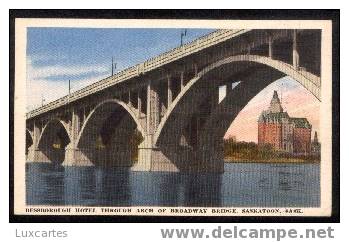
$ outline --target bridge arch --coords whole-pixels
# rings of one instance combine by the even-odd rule
[[[201,159],[205,160],[209,159],[216,160],[222,159],[224,157],[217,157],[217,150],[222,148],[222,140],[226,131],[231,123],[242,109],[246,106],[249,101],[268,85],[277,80],[285,76],[289,76],[304,87],[320,101],[320,89],[321,85],[320,78],[302,69],[296,69],[292,66],[284,62],[272,59],[268,57],[253,55],[239,55],[229,57],[216,62],[205,68],[197,74],[197,76],[190,80],[168,108],[167,112],[162,119],[155,134],[153,139],[154,145],[160,149],[164,149],[165,156],[171,160],[176,160],[176,157],[170,157],[175,152],[167,151],[168,144],[165,142],[172,143],[181,142],[183,132],[196,111],[201,105],[213,100],[214,107],[210,107],[204,112],[208,113],[204,119],[202,126],[198,130],[196,147],[197,151],[193,153],[193,148],[188,152],[194,155],[189,158],[189,160]],[[220,105],[218,105],[218,86],[223,83],[229,83],[234,82],[231,80],[239,80],[238,86],[231,90],[228,98]],[[212,80],[221,68],[227,68],[237,70],[236,72],[216,82]],[[250,65],[254,68],[250,70],[238,71],[243,66],[248,66]],[[176,165],[180,170],[181,162]],[[167,141],[172,138],[177,141]],[[199,90],[204,87],[206,91]]]
[[[37,148],[43,153],[44,157],[47,161],[51,161],[55,163],[61,163],[64,161],[65,153],[65,147],[70,143],[71,139],[69,133],[70,133],[66,123],[58,119],[54,119],[47,122],[43,128],[38,141]]]
[[[171,104],[168,109],[166,113],[162,119],[154,136],[154,144],[156,144],[160,136],[163,129],[171,115],[182,100],[184,96],[188,94],[193,87],[195,85],[203,79],[209,73],[214,70],[216,70],[223,66],[230,64],[239,63],[256,63],[273,69],[280,73],[284,76],[289,76],[295,80],[308,90],[311,93],[321,102],[321,96],[320,92],[321,84],[320,78],[313,74],[304,70],[297,70],[291,65],[287,63],[277,60],[275,60],[269,57],[254,55],[238,55],[226,58],[216,62],[206,67],[197,74],[197,76],[190,80],[187,84]]]
[[[75,143],[75,148],[79,150],[83,153],[83,157],[91,163],[95,165],[104,166],[133,166],[132,156],[134,151],[130,146],[136,146],[133,139],[136,135],[139,140],[140,136],[145,138],[145,133],[143,124],[129,105],[117,99],[108,99],[98,104],[89,114],[83,124]]]

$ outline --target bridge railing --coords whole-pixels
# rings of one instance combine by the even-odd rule
[[[133,66],[121,71],[114,75],[96,82],[73,93],[60,98],[32,111],[28,112],[26,116],[28,119],[51,110],[55,109],[68,103],[82,98],[126,80],[133,78],[143,73],[148,72],[166,64],[184,57],[221,42],[225,41],[250,30],[238,29],[240,30],[218,30],[190,42],[182,46],[177,47],[158,56],[151,58],[143,63]]]

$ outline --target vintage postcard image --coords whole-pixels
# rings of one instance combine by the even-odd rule
[[[14,194],[14,213],[18,215],[99,215],[241,216],[330,216],[332,204],[332,128],[332,21],[313,21],[163,20],[24,19],[15,19],[15,41]]]

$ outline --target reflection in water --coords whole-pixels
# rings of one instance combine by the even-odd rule
[[[90,167],[82,167],[76,168],[70,167],[66,167],[64,173],[64,197],[65,205],[82,205],[91,206],[98,205],[111,206],[115,204],[122,206],[128,206],[130,197],[129,180],[129,172],[126,170],[106,169]]]
[[[227,207],[232,206],[243,206],[247,207],[258,206],[275,207],[279,206],[316,207],[320,205],[320,174],[319,164],[272,164],[238,163],[225,164],[225,172],[221,174],[212,174],[200,173],[196,174],[159,172],[133,172],[127,169],[113,168],[79,167],[64,167],[48,164],[29,163],[26,167],[26,196],[27,204],[34,205],[72,205],[95,206],[217,206]]]
[[[220,206],[221,204],[220,197],[221,199],[221,186],[222,174],[202,174],[193,174],[186,179],[185,190],[185,199],[184,206],[208,206],[210,207],[215,206]]]
[[[84,205],[93,205],[94,198],[93,195],[95,192],[94,186],[95,180],[95,171],[89,167],[81,167],[78,169],[71,169],[68,167],[66,167],[63,174],[64,178],[64,197],[65,205],[79,205],[80,201],[84,201]]]
[[[131,196],[129,181],[129,170],[122,170],[114,168],[115,169],[107,169],[107,172],[105,169],[97,168],[96,171],[96,180],[95,184],[96,194],[95,201],[94,205],[98,205],[102,204],[106,206],[112,206],[116,204],[120,206],[128,206],[129,202],[130,202]]]
[[[28,204],[34,204],[57,205],[64,205],[64,197],[63,199],[64,192],[63,169],[62,167],[50,164],[43,163],[39,165],[26,165],[26,195]]]

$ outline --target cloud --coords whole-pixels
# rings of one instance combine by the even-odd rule
[[[66,61],[70,57],[60,52],[56,52],[54,53],[49,54],[51,55],[45,54],[39,54],[37,53],[28,55],[27,57],[27,61],[30,61],[32,65],[47,65],[47,63],[52,61],[59,62]]]
[[[103,74],[104,75],[108,73],[108,69],[98,66],[75,66],[71,67],[59,66],[48,66],[50,67],[45,67],[37,68],[34,70],[29,70],[28,74],[29,72],[28,80],[43,80],[41,79],[48,80],[55,80],[61,76],[64,81],[64,77],[69,77],[69,76],[73,79],[79,79],[79,76],[83,76]]]
[[[27,91],[26,95],[27,99],[27,111],[29,111],[39,107],[42,105],[42,97],[44,100],[44,104],[55,100],[68,94],[69,90],[68,83],[50,81],[43,79],[36,79],[27,83]],[[95,77],[72,82],[71,87],[71,93],[78,90],[91,84],[104,78],[106,76],[98,76],[100,77]]]
[[[104,64],[102,65],[70,65],[70,66],[59,64],[55,65],[41,66],[37,66],[33,65],[33,60],[28,56],[27,65],[27,81],[40,80],[51,80],[57,77],[62,77],[69,76],[73,79],[79,78],[79,76],[98,75],[104,75],[109,72],[110,72],[109,67]],[[39,57],[34,57],[37,58]]]
[[[71,80],[71,93],[106,77],[109,73],[108,68],[104,65],[77,65],[65,66],[61,64],[57,65],[37,66],[33,64],[33,58],[29,56],[27,58],[27,83],[26,81],[27,89],[27,110],[29,111],[39,107],[42,105],[42,99],[44,99],[44,104],[57,99],[68,94],[69,91],[67,77]],[[34,56],[34,60],[44,61],[44,56]]]

